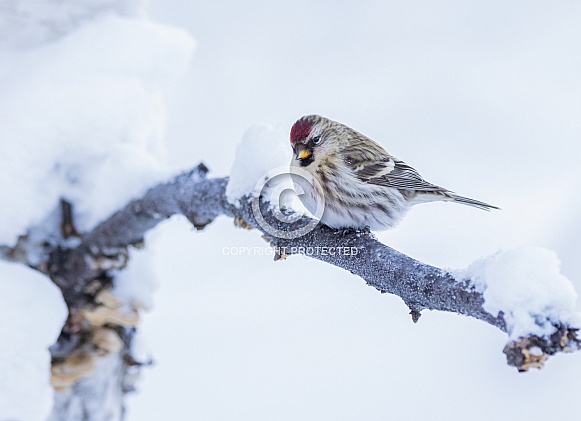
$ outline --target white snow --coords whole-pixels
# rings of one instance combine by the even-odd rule
[[[58,289],[48,278],[33,270],[19,264],[0,261],[0,296],[2,300],[0,308],[0,419],[5,420],[32,421],[45,421],[52,406],[53,390],[50,384],[50,355],[48,348],[56,341],[68,314],[66,306]]]
[[[235,159],[230,172],[230,177],[226,192],[228,201],[233,204],[238,204],[241,197],[251,194],[258,183],[271,171],[277,168],[288,166],[291,158],[291,149],[287,133],[268,124],[256,124],[245,131],[241,142],[237,145]]]
[[[280,163],[267,139],[249,139],[248,157],[239,152],[229,193],[235,199],[251,192],[260,175],[291,160],[286,131],[298,116],[315,112],[343,121],[373,137],[434,181],[459,192],[501,205],[504,211],[488,214],[437,204],[413,209],[397,230],[381,233],[380,240],[429,264],[461,266],[498,248],[541,243],[557,250],[570,280],[580,280],[578,212],[579,148],[579,56],[572,53],[580,36],[579,7],[572,2],[549,8],[521,1],[468,3],[435,2],[394,7],[390,2],[371,1],[332,8],[322,2],[305,8],[282,4],[259,7],[228,0],[220,9],[212,2],[154,0],[150,2],[153,17],[187,27],[198,35],[202,49],[193,76],[182,84],[171,106],[170,155],[181,168],[202,159],[213,169],[227,174],[239,135],[251,120],[284,122]],[[201,418],[244,419],[408,419],[458,420],[475,417],[479,419],[550,418],[575,419],[581,384],[573,374],[581,368],[581,353],[555,357],[545,370],[524,376],[507,367],[501,352],[507,335],[479,321],[441,312],[429,312],[413,327],[401,299],[369,289],[348,273],[310,259],[272,264],[270,256],[223,256],[223,246],[265,246],[257,234],[232,230],[231,221],[222,218],[197,237],[184,221],[159,241],[157,269],[164,278],[148,333],[159,366],[149,372],[126,417],[132,420]],[[60,190],[85,207],[81,215],[87,226],[115,202],[113,188],[122,196],[130,173],[137,190],[163,161],[156,154],[164,124],[155,107],[163,108],[164,76],[175,75],[193,41],[184,34],[127,17],[140,15],[141,0],[2,0],[0,4],[0,104],[0,244],[8,242],[51,210]],[[46,288],[38,285],[26,295],[19,292],[34,275],[22,266],[6,291],[4,278],[12,273],[0,265],[2,292],[0,335],[0,419],[38,419],[50,401],[45,377],[36,382],[29,371],[37,360],[18,356],[23,331],[13,323],[35,323],[29,338],[45,359],[34,375],[46,375],[49,360],[46,346],[56,338],[35,313]],[[503,287],[509,262],[493,277],[493,256],[476,273],[488,282],[490,311],[516,306],[524,312],[522,330],[543,329],[530,323],[544,296],[550,313],[567,320],[568,289],[548,257],[547,279],[558,280],[559,287],[538,282],[537,272],[509,288]],[[132,286],[118,281],[121,296],[133,297]],[[165,40],[171,55],[155,50]],[[134,153],[151,163],[130,162]],[[106,166],[115,169],[115,176],[107,177]],[[26,389],[30,408],[22,408]]]
[[[175,98],[170,126],[169,156],[184,167],[201,159],[215,172],[228,175],[240,134],[253,121],[282,122],[286,132],[299,116],[316,112],[346,123],[377,140],[432,181],[466,195],[502,206],[503,211],[486,213],[470,208],[437,203],[415,207],[396,229],[377,234],[381,241],[419,260],[438,266],[466,267],[473,260],[502,248],[539,244],[558,251],[565,275],[579,286],[581,267],[578,262],[581,239],[579,185],[581,167],[575,161],[581,155],[579,109],[581,56],[575,53],[581,32],[579,2],[560,2],[550,9],[537,2],[388,2],[382,1],[342,2],[340,7],[329,7],[328,2],[251,4],[232,0],[220,3],[179,0],[151,0],[149,9],[155,18],[189,28],[201,45],[190,83]],[[578,418],[577,400],[580,395],[581,352],[553,357],[542,371],[522,374],[507,365],[502,351],[507,335],[481,321],[442,312],[426,312],[414,326],[402,301],[388,294],[381,295],[350,274],[308,258],[274,263],[269,256],[222,256],[223,246],[265,246],[258,233],[232,229],[232,221],[223,217],[196,236],[184,221],[158,242],[160,286],[146,332],[158,365],[147,372],[140,393],[131,397],[128,420],[185,419],[194,414],[203,419],[302,420],[404,419],[437,421]],[[187,388],[189,399],[179,399]]]
[[[62,196],[73,203],[77,227],[86,231],[139,193],[166,176],[171,171],[166,167],[164,142],[166,121],[165,98],[173,83],[188,67],[196,43],[184,30],[152,23],[141,17],[142,0],[51,1],[40,4],[34,1],[4,1],[0,5],[0,144],[2,151],[0,160],[0,244],[10,245],[30,227],[48,218]],[[0,419],[26,421],[45,420],[52,408],[53,392],[49,382],[51,358],[47,348],[55,342],[66,318],[67,311],[58,289],[44,276],[23,266],[0,261],[0,318]],[[118,292],[123,301],[140,302],[144,308],[151,304],[150,290],[142,286],[149,285],[141,252],[131,252],[134,263],[117,281]],[[135,282],[142,281],[141,289],[126,281],[130,275]],[[139,275],[133,268],[139,266]]]
[[[131,247],[129,250],[129,262],[127,267],[115,275],[114,282],[114,294],[124,305],[133,305],[145,310],[150,310],[153,306],[153,293],[156,287],[156,279],[152,267],[152,252],[148,249],[138,249]]]
[[[164,93],[188,65],[194,46],[192,38],[184,31],[135,18],[122,18],[112,13],[90,21],[64,37],[27,51],[3,51],[0,60],[0,120],[2,153],[0,157],[0,200],[11,205],[0,207],[0,243],[10,244],[31,225],[39,223],[55,206],[61,196],[73,202],[79,228],[83,230],[89,229],[109,214],[167,174],[164,165],[164,131],[166,123]]]
[[[144,0],[101,0],[69,1],[49,0],[41,2],[37,0],[5,0],[0,3],[0,47],[16,49],[23,48],[30,48],[60,38],[90,20],[106,14],[116,14],[127,17],[139,15],[143,13]]]
[[[571,281],[560,272],[560,262],[555,252],[542,247],[524,247],[518,249],[506,250],[477,260],[460,273],[460,277],[467,277],[473,280],[478,290],[482,291],[485,299],[484,309],[495,316],[502,311],[506,320],[509,335],[514,339],[532,334],[542,336],[551,335],[554,331],[553,323],[581,327],[581,316],[576,309],[577,294]]]

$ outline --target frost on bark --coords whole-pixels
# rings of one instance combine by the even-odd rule
[[[220,215],[231,217],[240,225],[261,231],[262,235],[277,251],[275,260],[300,253],[350,271],[381,292],[398,295],[409,306],[412,319],[417,322],[423,309],[446,311],[473,317],[506,331],[506,324],[502,314],[491,314],[483,309],[484,297],[468,279],[458,279],[444,270],[421,263],[381,243],[368,231],[337,231],[321,225],[302,237],[291,239],[278,238],[264,231],[254,217],[249,200],[241,200],[238,208],[226,200],[227,178],[206,178],[207,169],[202,163],[193,170],[179,175],[170,181],[151,188],[142,198],[132,201],[88,233],[78,234],[75,228],[70,205],[63,201],[59,213],[47,219],[46,227],[33,229],[13,247],[0,247],[0,253],[3,258],[28,265],[48,275],[61,290],[69,309],[69,316],[58,341],[52,348],[52,381],[56,391],[55,407],[50,420],[119,420],[123,418],[123,396],[129,392],[140,367],[149,362],[137,360],[133,355],[131,346],[139,316],[139,303],[121,304],[111,292],[113,273],[126,267],[129,247],[142,247],[144,234],[160,222],[176,214],[184,215],[199,231]],[[548,357],[557,353],[576,351],[581,347],[576,328],[555,324],[554,333],[547,337],[531,336],[509,342],[504,349],[508,364],[523,372],[532,367],[540,368]],[[277,220],[268,209],[268,203],[262,203],[263,214],[270,225],[281,230],[296,229],[307,224],[310,220],[304,216],[289,227]],[[344,254],[306,253],[308,247],[357,247],[358,254]]]

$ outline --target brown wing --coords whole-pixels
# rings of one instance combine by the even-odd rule
[[[377,150],[351,149],[345,151],[345,160],[360,180],[372,184],[404,190],[408,190],[441,193],[448,191],[443,188],[425,181],[417,171],[406,163],[391,156],[377,145]]]
[[[388,187],[410,192],[420,192],[438,195],[443,200],[448,200],[486,210],[499,209],[498,207],[473,199],[458,195],[446,189],[428,182],[412,167],[388,154],[380,145],[371,142],[367,149],[355,148],[349,148],[344,151],[344,159],[347,164],[361,181],[371,184]]]
[[[428,192],[441,193],[447,192],[447,190],[443,188],[428,182],[422,178],[420,174],[413,168],[402,161],[394,159],[393,169],[387,173],[376,176],[369,177],[366,181],[371,184],[381,185],[388,187],[396,188],[400,190],[408,190]]]

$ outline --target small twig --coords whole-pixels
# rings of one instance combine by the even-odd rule
[[[72,237],[80,237],[80,236],[74,225],[73,210],[72,204],[66,200],[61,198],[60,202],[61,212],[61,234],[64,239],[68,239]]]

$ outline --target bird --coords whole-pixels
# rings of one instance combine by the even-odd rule
[[[324,209],[319,219],[321,223],[335,229],[356,229],[385,230],[397,225],[413,205],[433,201],[447,201],[472,206],[483,210],[500,209],[495,206],[457,194],[447,189],[426,181],[414,168],[389,153],[380,145],[368,137],[343,124],[318,115],[306,115],[297,120],[293,125],[290,132],[290,141],[293,153],[290,165],[291,169],[291,177],[302,203],[309,212],[314,215],[323,197]],[[309,177],[301,176],[301,170],[306,171]]]

